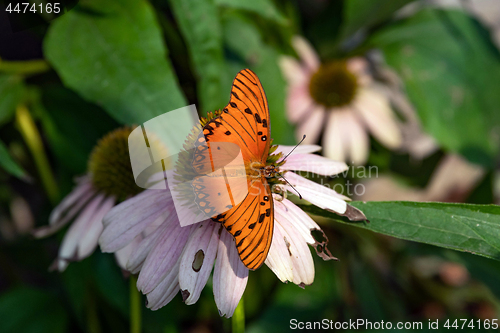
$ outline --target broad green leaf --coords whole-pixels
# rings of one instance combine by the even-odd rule
[[[396,202],[355,202],[351,204],[362,211],[371,223],[357,223],[349,222],[335,214],[312,206],[301,206],[307,211],[316,215],[331,218],[343,223],[399,238],[438,246],[471,253],[495,259],[500,261],[500,206],[492,205],[481,205],[442,203]]]
[[[196,76],[198,80],[198,97],[201,104],[202,113],[221,109],[229,102],[230,83],[228,74],[225,67],[223,52],[223,48],[221,27],[217,8],[213,0],[170,0],[171,5],[177,22],[188,47]]]
[[[71,11],[53,21],[44,43],[45,55],[61,77],[64,83],[88,100],[100,105],[117,120],[122,123],[133,124],[140,124],[156,116],[186,105],[186,101],[178,86],[177,80],[167,56],[167,51],[153,10],[148,2],[139,0],[113,0],[105,1],[89,0],[81,3]]]
[[[4,144],[4,143],[0,141],[0,167],[4,169],[9,173],[19,178],[23,178],[26,175],[24,170],[13,160],[9,153],[7,148]]]
[[[393,15],[395,11],[415,0],[348,0],[344,2],[343,20],[341,33],[342,37],[348,37],[362,28],[369,28],[388,19]]]
[[[277,9],[274,5],[272,1],[268,0],[215,0],[216,4],[221,7],[225,7],[245,10],[257,13],[263,17],[268,19],[273,20],[281,24],[286,22],[285,18]]]
[[[0,332],[42,333],[46,332],[51,333],[66,332],[68,320],[64,307],[56,297],[44,291],[30,288],[19,288],[11,290],[0,297]]]
[[[22,99],[24,95],[24,87],[22,77],[18,75],[12,75],[0,74],[0,125],[10,120],[14,113],[17,105]]]
[[[372,37],[370,45],[381,48],[385,55],[387,62],[398,71],[405,84],[408,95],[415,106],[426,130],[445,148],[462,154],[473,162],[491,166],[500,147],[500,114],[498,110],[500,99],[497,89],[500,78],[500,56],[485,36],[485,31],[473,19],[458,11],[425,10],[398,24],[389,27]]]
[[[261,81],[267,97],[269,106],[271,121],[271,133],[275,143],[280,144],[293,144],[295,140],[292,127],[289,124],[286,118],[285,108],[286,90],[285,83],[278,65],[278,59],[279,55],[277,51],[264,43],[257,28],[251,23],[243,18],[233,15],[223,17],[224,37],[225,43],[229,49],[235,53],[243,59],[248,67],[256,73]]]

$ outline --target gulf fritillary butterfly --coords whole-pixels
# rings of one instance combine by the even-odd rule
[[[222,203],[217,199],[225,189],[224,182],[217,182],[209,177],[200,177],[193,182],[196,202],[199,208],[215,221],[222,223],[226,230],[233,235],[240,259],[247,268],[254,270],[260,267],[264,263],[269,251],[273,235],[274,221],[273,198],[268,178],[274,177],[277,170],[274,164],[267,165],[270,148],[270,119],[268,105],[264,90],[256,74],[247,68],[239,72],[233,82],[229,103],[218,116],[208,121],[202,129],[199,139],[200,144],[196,145],[193,162],[193,168],[201,174],[214,170],[214,163],[213,154],[216,149],[220,149],[219,143],[232,143],[242,155],[245,166],[243,174],[229,176],[242,178],[245,186],[235,190],[228,187],[232,205],[227,205],[228,201]],[[218,205],[224,205],[222,211],[213,207]],[[235,155],[228,151],[226,160]],[[224,212],[216,215],[209,215],[213,211]],[[226,162],[222,158],[221,167]],[[233,199],[240,196],[238,200]]]

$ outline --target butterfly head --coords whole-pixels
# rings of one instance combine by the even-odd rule
[[[261,167],[261,172],[270,184],[288,184],[298,195],[301,200],[302,197],[295,187],[284,177],[283,173],[280,172],[279,168],[285,164],[287,159],[292,153],[304,140],[307,137],[304,135],[301,141],[284,157],[282,152],[275,154],[271,154],[276,151],[277,147],[276,145],[272,145],[270,149],[270,154],[267,159],[267,162],[265,166]]]
[[[279,165],[278,165],[274,163],[268,163],[264,164],[259,162],[252,162],[249,169],[247,169],[247,173],[250,177],[255,178],[265,177],[268,181],[272,183],[275,178],[276,180],[279,176]]]
[[[277,167],[273,164],[270,165],[267,165],[262,168],[262,172],[264,176],[265,177],[269,179],[270,178],[278,178],[279,168]]]

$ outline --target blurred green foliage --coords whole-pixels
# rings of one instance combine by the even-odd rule
[[[485,36],[487,32],[470,17],[459,11],[425,10],[402,22],[383,29],[370,40],[371,45],[382,48],[390,65],[396,68],[404,81],[408,94],[418,111],[426,130],[445,148],[460,153],[473,162],[487,166],[494,166],[500,147],[499,129],[500,119],[497,107],[500,103],[500,96],[494,87],[500,76],[500,53]]]

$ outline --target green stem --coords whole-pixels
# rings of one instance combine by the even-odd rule
[[[141,296],[136,286],[137,282],[137,277],[132,275],[130,278],[130,286],[129,284],[130,290],[130,333],[141,333]]]
[[[90,333],[102,333],[99,321],[98,313],[97,312],[97,308],[94,296],[91,291],[87,296],[86,306],[87,326],[87,331]],[[86,290],[89,291],[89,289]]]
[[[43,185],[50,201],[56,205],[59,194],[59,189],[52,173],[48,159],[43,146],[42,140],[35,123],[29,112],[29,111],[25,105],[19,104],[16,110],[16,119],[20,132],[24,139],[33,157]]]
[[[0,72],[3,72],[13,74],[21,74],[25,75],[36,74],[42,73],[48,71],[50,68],[49,64],[44,60],[39,60],[17,61],[7,61],[0,59]]]
[[[245,331],[245,321],[244,304],[243,297],[242,297],[232,317],[232,333],[244,333]]]

